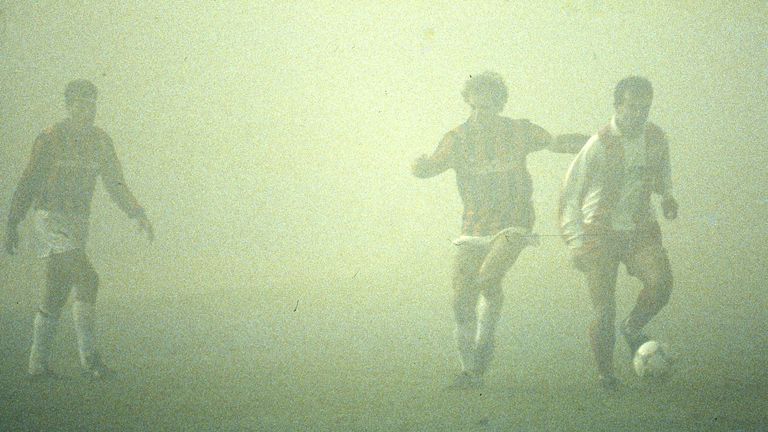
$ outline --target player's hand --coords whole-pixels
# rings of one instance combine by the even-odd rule
[[[154,233],[153,228],[151,224],[146,215],[142,214],[136,218],[137,222],[137,228],[141,231],[145,231],[147,238],[150,243],[154,241]]]
[[[411,171],[413,175],[420,178],[425,176],[428,170],[429,164],[429,160],[428,155],[424,154],[415,159],[411,166]]]
[[[661,205],[664,217],[669,220],[673,220],[677,218],[678,210],[678,205],[676,201],[673,197],[667,197],[662,200]]]
[[[18,246],[19,240],[19,236],[17,227],[11,227],[9,226],[6,231],[5,244],[5,249],[8,254],[14,255]]]

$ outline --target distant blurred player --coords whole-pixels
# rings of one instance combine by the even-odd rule
[[[144,211],[128,189],[110,136],[94,125],[98,90],[89,80],[77,80],[69,83],[65,90],[65,102],[69,117],[42,132],[35,141],[29,163],[22,176],[14,195],[8,220],[5,246],[8,254],[14,254],[19,243],[18,225],[24,218],[30,207],[34,207],[34,240],[37,254],[46,260],[46,282],[35,319],[28,373],[32,379],[55,377],[50,367],[51,351],[60,315],[71,289],[75,287],[73,316],[77,337],[80,361],[85,374],[95,378],[103,378],[109,371],[102,361],[96,346],[94,328],[96,301],[99,279],[85,252],[91,203],[96,181],[99,176],[111,197],[128,216],[138,221],[138,225],[152,242],[153,231]]]
[[[490,72],[470,77],[461,93],[472,110],[467,121],[446,134],[431,157],[423,154],[412,165],[412,175],[421,178],[433,177],[449,169],[455,169],[459,193],[464,205],[462,233],[453,243],[458,245],[453,277],[453,306],[456,323],[455,337],[458,348],[462,371],[452,385],[456,388],[470,388],[482,385],[482,378],[488,367],[494,352],[494,337],[503,302],[502,279],[524,248],[535,238],[531,233],[534,222],[534,210],[531,202],[532,182],[526,164],[526,158],[529,153],[544,149],[559,152],[577,153],[589,136],[577,134],[561,135],[555,139],[544,129],[526,120],[515,120],[500,116],[508,98],[508,90],[500,75]]]
[[[585,274],[595,314],[590,330],[591,345],[596,360],[600,384],[611,391],[620,388],[620,382],[614,375],[613,355],[615,342],[615,320],[616,312],[615,289],[619,264],[623,262],[629,274],[638,278],[644,284],[633,309],[621,325],[621,330],[632,355],[647,338],[643,333],[643,327],[667,304],[673,283],[670,265],[650,199],[653,193],[660,195],[663,214],[668,220],[677,218],[677,204],[672,194],[668,143],[662,129],[647,121],[653,97],[653,87],[646,78],[631,76],[619,81],[614,92],[614,115],[609,124],[592,137],[576,157],[566,175],[561,197],[561,228],[577,269]]]

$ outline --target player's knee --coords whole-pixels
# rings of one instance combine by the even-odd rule
[[[52,284],[48,284],[45,291],[42,296],[39,307],[39,311],[45,315],[49,315],[57,319],[66,303],[69,290],[68,284],[60,284],[56,285]]]
[[[656,294],[657,301],[660,306],[664,306],[668,303],[671,296],[672,289],[673,285],[673,278],[671,272],[665,272],[659,280],[655,290]]]
[[[504,301],[505,297],[502,289],[500,285],[495,285],[483,291],[483,297],[486,303],[493,306],[500,306]]]
[[[595,308],[595,312],[594,316],[593,325],[602,329],[607,328],[613,327],[615,322],[616,316],[616,308],[615,303],[608,303]]]
[[[480,272],[475,282],[477,289],[484,293],[496,290],[500,290],[504,276],[504,273],[497,274],[493,275],[487,274],[489,273]]]
[[[475,323],[476,319],[476,314],[471,310],[467,308],[463,307],[458,307],[454,306],[454,314],[455,320],[459,325]]]
[[[453,300],[453,308],[456,321],[460,324],[472,322],[475,320],[476,309],[476,301],[473,301],[472,297],[468,295],[456,295]]]
[[[88,271],[84,276],[76,291],[76,299],[88,303],[95,303],[98,292],[99,284],[99,275],[94,271]]]
[[[465,289],[471,286],[476,281],[477,275],[477,268],[471,267],[464,265],[456,265],[453,271],[452,278],[452,283],[454,287],[454,290],[458,290]]]
[[[595,316],[594,320],[590,324],[588,330],[590,336],[593,340],[600,340],[610,344],[612,344],[615,339],[615,314],[606,313],[606,314]]]
[[[476,274],[469,272],[465,273],[461,272],[456,272],[453,277],[452,284],[454,299],[461,297],[476,297],[480,288],[477,283]]]
[[[38,313],[45,318],[48,319],[58,320],[61,314],[63,308],[63,304],[59,305],[43,304],[38,307]]]

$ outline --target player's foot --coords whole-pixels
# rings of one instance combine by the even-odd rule
[[[475,366],[476,375],[482,377],[484,373],[488,370],[490,364],[494,356],[495,349],[493,339],[484,343],[478,343],[475,350],[476,358],[476,368]]]
[[[618,378],[613,375],[602,376],[602,375],[598,377],[598,382],[603,389],[608,391],[613,392],[619,391],[622,387],[622,382]]]
[[[30,382],[38,382],[53,381],[61,379],[61,377],[50,369],[48,367],[44,369],[33,373],[31,372],[27,374],[27,380]]]
[[[634,358],[635,354],[640,346],[651,339],[641,331],[643,330],[634,330],[628,327],[628,320],[625,320],[622,324],[621,328],[621,332],[629,348],[630,354],[630,360]]]
[[[649,377],[648,376],[639,378],[639,382],[643,385],[649,387],[655,387],[657,388],[666,384],[671,380],[671,373],[668,371],[660,375]]]
[[[101,355],[97,352],[86,356],[86,365],[83,369],[83,376],[96,380],[100,380],[105,379],[112,375],[113,371],[106,366],[101,359]]]
[[[448,387],[448,390],[464,390],[475,389],[479,388],[483,386],[483,381],[482,376],[468,371],[464,371],[460,373]]]

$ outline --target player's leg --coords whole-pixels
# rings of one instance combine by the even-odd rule
[[[479,310],[478,324],[476,342],[476,352],[477,370],[481,375],[486,371],[493,357],[495,349],[495,335],[496,327],[500,318],[504,299],[502,284],[503,279],[506,273],[516,261],[522,251],[529,244],[521,235],[513,233],[499,235],[491,244],[488,253],[485,257],[478,272],[478,282],[482,295]]]
[[[638,296],[634,307],[622,324],[622,332],[628,344],[632,355],[642,343],[648,340],[643,331],[643,327],[668,303],[672,289],[673,283],[671,268],[667,254],[659,241],[645,242],[630,255],[626,261],[628,273],[638,278],[642,282],[643,287]]]
[[[477,365],[475,353],[475,342],[477,331],[477,304],[479,293],[479,287],[476,282],[478,269],[487,250],[483,248],[465,246],[459,246],[454,265],[453,282],[453,307],[456,326],[454,334],[462,369],[462,376],[473,378],[477,372]]]
[[[502,284],[503,275],[495,280],[489,281],[483,286],[479,307],[476,343],[476,367],[479,374],[484,374],[487,370],[493,358],[495,350],[495,334],[497,325],[500,318],[504,299]]]
[[[30,350],[29,367],[29,374],[34,377],[51,375],[50,366],[53,344],[58,326],[60,316],[71,287],[71,271],[66,254],[61,253],[52,255],[46,259],[46,276],[45,285],[41,293],[40,305],[34,321],[32,346]]]
[[[498,280],[502,279],[506,273],[516,261],[522,251],[528,244],[522,235],[512,232],[499,234],[491,244],[488,252],[478,270],[478,282],[481,284],[491,284]]]
[[[584,265],[586,279],[590,294],[594,316],[589,328],[589,332],[591,344],[601,382],[604,386],[610,389],[615,389],[619,385],[614,373],[613,356],[615,344],[615,322],[616,312],[615,289],[618,270],[618,260],[605,253],[601,253]]]
[[[74,263],[73,281],[76,287],[75,298],[73,305],[73,320],[75,328],[81,365],[87,374],[96,378],[103,378],[109,371],[102,362],[96,345],[95,314],[95,306],[99,284],[99,279],[97,274],[84,251],[80,250],[73,258]]]

